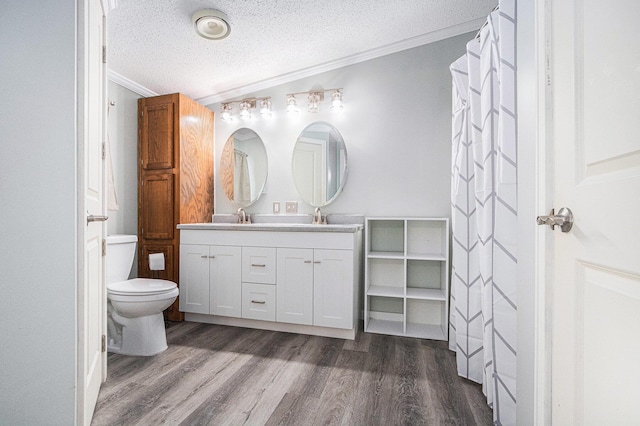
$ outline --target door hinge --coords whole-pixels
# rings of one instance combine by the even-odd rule
[[[107,62],[107,50],[106,46],[103,46],[102,49],[102,61],[105,65]]]
[[[102,143],[102,158],[103,160],[106,159],[106,145],[104,141]]]
[[[101,352],[105,352],[106,350],[106,335],[103,334],[101,337]]]
[[[106,239],[102,239],[102,255],[103,257],[106,256]]]

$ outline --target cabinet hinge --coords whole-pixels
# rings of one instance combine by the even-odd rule
[[[103,160],[106,159],[106,146],[105,142],[102,142],[102,158]]]
[[[103,257],[106,256],[106,239],[102,239],[102,255]]]
[[[106,46],[103,46],[102,49],[102,61],[105,65],[107,62],[107,50]]]
[[[101,337],[101,352],[105,352],[106,350],[106,335],[103,334]]]

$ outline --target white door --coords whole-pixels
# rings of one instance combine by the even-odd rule
[[[553,110],[554,208],[567,207],[574,211],[575,223],[570,233],[553,232],[554,254],[549,252],[548,257],[553,283],[551,290],[552,313],[551,362],[551,415],[553,424],[640,425],[640,140],[638,128],[640,121],[640,4],[637,0],[554,1],[551,7],[551,79]]]
[[[106,83],[105,68],[103,61],[103,49],[105,37],[105,14],[100,0],[91,0],[84,3],[84,32],[83,61],[83,84],[80,94],[79,109],[82,119],[79,147],[83,155],[83,163],[80,167],[81,172],[80,195],[84,197],[84,207],[79,216],[82,222],[79,226],[84,255],[80,265],[82,277],[79,283],[78,306],[78,331],[79,335],[78,348],[78,424],[90,424],[101,384],[106,378],[106,353],[103,340],[106,333],[106,295],[103,245],[105,240],[106,229],[104,220],[106,213],[106,205],[104,197],[104,171],[103,142],[105,138],[105,116],[104,111]]]
[[[312,325],[313,321],[313,249],[303,249],[277,248],[276,318],[278,322]]]
[[[324,146],[325,142],[321,140],[308,139],[303,141],[301,140],[297,142],[293,160],[293,173],[295,182],[302,199],[312,203],[314,205],[323,205],[326,200],[326,158],[324,154]]]

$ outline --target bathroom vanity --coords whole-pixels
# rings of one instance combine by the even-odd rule
[[[249,224],[225,223],[178,224],[181,233],[180,256],[180,311],[185,312],[185,319],[191,321],[292,332],[349,339],[355,339],[359,315],[362,261],[362,224],[253,223]]]

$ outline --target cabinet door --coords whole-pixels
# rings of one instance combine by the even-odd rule
[[[282,322],[312,325],[313,315],[313,249],[295,249],[277,248],[277,278],[276,301],[277,321]]]
[[[172,97],[159,97],[147,100],[141,99],[139,102],[139,109],[140,153],[141,167],[145,170],[174,168],[174,115],[175,111],[174,102]]]
[[[142,239],[147,240],[153,239],[158,240],[169,240],[173,239],[174,233],[174,175],[171,173],[161,173],[157,174],[148,174],[142,177],[141,186],[142,196],[139,205],[140,211]]]
[[[209,247],[200,245],[180,245],[180,295],[179,299],[180,311],[194,313],[209,314],[210,309],[209,284]]]
[[[229,246],[209,246],[209,253],[210,304],[210,314],[217,315],[235,317],[241,317],[241,298],[242,294],[241,279],[241,247]]]
[[[349,250],[327,250],[315,249],[314,254],[314,325],[319,326],[350,329],[354,327],[353,310],[354,293],[353,272],[354,267],[353,260],[353,252]]]

